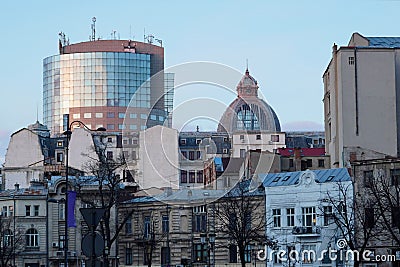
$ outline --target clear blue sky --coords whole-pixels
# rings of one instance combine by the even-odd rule
[[[400,36],[398,17],[400,2],[396,1],[214,1],[112,1],[46,1],[4,1],[1,6],[0,13],[1,62],[0,67],[1,102],[0,107],[0,161],[2,163],[10,134],[35,121],[38,105],[40,122],[42,117],[42,59],[58,53],[58,32],[62,31],[66,33],[72,43],[89,40],[91,17],[97,16],[96,28],[98,34],[104,39],[109,39],[113,30],[117,30],[117,38],[143,40],[143,29],[161,39],[165,48],[166,66],[192,61],[213,61],[228,65],[243,72],[248,58],[250,72],[258,81],[261,89],[268,102],[272,105],[278,115],[284,130],[297,128],[298,130],[312,128],[309,123],[323,126],[323,108],[322,104],[323,88],[321,77],[331,57],[331,48],[334,42],[340,45],[346,45],[352,33],[356,31],[366,36]]]

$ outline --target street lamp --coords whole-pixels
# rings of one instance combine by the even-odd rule
[[[67,123],[67,129],[63,134],[67,137],[66,140],[66,162],[65,160],[66,169],[65,173],[66,177],[66,184],[65,201],[66,205],[65,206],[65,232],[64,237],[65,235],[64,254],[64,267],[68,267],[68,199],[69,171],[69,141],[72,134],[71,128],[74,123],[78,123],[78,124],[83,126],[86,130],[93,131],[87,127],[84,123],[78,120],[75,120],[70,123]],[[99,127],[96,131],[105,131],[107,130],[103,127]]]

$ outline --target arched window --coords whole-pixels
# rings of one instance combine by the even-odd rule
[[[10,229],[6,229],[4,232],[4,238],[3,243],[5,247],[11,247],[13,244],[13,234],[11,230]]]
[[[257,117],[250,108],[249,105],[245,104],[240,107],[237,113],[237,129],[240,130],[258,130],[260,129],[259,124]]]
[[[38,247],[39,245],[39,235],[37,230],[33,228],[31,228],[27,230],[26,235],[26,246],[29,247]]]

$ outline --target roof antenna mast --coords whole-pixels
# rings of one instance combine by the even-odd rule
[[[95,38],[96,31],[95,28],[96,17],[93,17],[92,20],[93,23],[91,25],[92,32],[91,39],[93,41],[95,41],[96,36]]]

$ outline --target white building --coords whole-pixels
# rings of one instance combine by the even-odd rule
[[[335,211],[333,203],[344,201],[339,192],[339,185],[350,188],[347,196],[352,196],[352,188],[351,179],[346,169],[342,168],[338,169],[318,170],[312,171],[275,173],[259,175],[259,179],[262,181],[265,188],[266,200],[266,236],[277,241],[277,250],[283,250],[287,253],[293,250],[297,252],[299,257],[297,262],[279,262],[277,256],[269,251],[267,256],[268,266],[336,266],[336,263],[327,257],[318,261],[322,250],[331,248],[335,249],[337,239],[341,237],[336,225],[333,221],[333,215]],[[302,259],[301,255],[304,250],[314,250],[317,256],[317,260]],[[347,201],[352,201],[352,199],[347,199]]]
[[[169,187],[175,189],[179,189],[179,179],[178,132],[173,129],[161,126],[155,126],[140,132],[139,141],[139,157],[137,161],[136,177],[135,179],[141,189],[148,189],[153,187],[158,188],[164,188]]]
[[[331,157],[331,167],[347,167],[350,161],[382,157],[386,155],[395,157],[399,156],[400,146],[400,113],[398,107],[399,97],[400,59],[399,55],[400,49],[400,37],[365,37],[354,32],[347,46],[342,46],[338,48],[336,43],[333,47],[332,58],[323,75],[324,89],[324,111],[325,117],[326,151]]]

